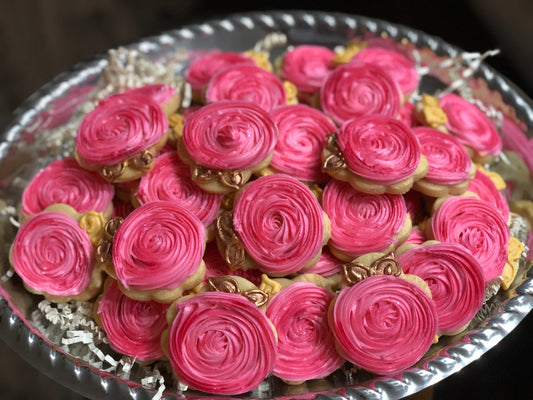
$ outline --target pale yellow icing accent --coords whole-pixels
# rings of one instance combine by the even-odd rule
[[[321,187],[316,184],[313,184],[310,188],[310,189],[315,196],[319,202],[321,204],[322,204],[322,200],[323,190]]]
[[[515,237],[511,237],[509,241],[508,252],[508,258],[502,274],[503,281],[501,285],[504,290],[509,289],[516,276],[518,269],[518,265],[517,261],[520,259],[521,255],[525,250],[524,245]]]
[[[417,116],[420,122],[425,125],[429,126],[435,129],[442,127],[446,123],[448,119],[446,114],[440,106],[439,100],[437,98],[424,93],[420,102],[417,108]]]
[[[276,281],[269,278],[266,274],[262,274],[261,276],[262,280],[261,284],[259,285],[259,289],[266,293],[270,296],[270,298],[276,294],[282,289],[282,285],[277,282]]]
[[[283,81],[283,85],[285,89],[287,101],[287,104],[290,105],[296,104],[298,103],[297,96],[297,89],[295,85],[292,82],[288,81]]]
[[[506,184],[503,178],[496,172],[487,170],[481,165],[476,163],[476,167],[482,171],[483,173],[489,177],[499,191],[503,190],[506,188]]]
[[[79,222],[79,226],[86,231],[92,244],[96,247],[103,237],[104,227],[106,222],[102,212],[89,211],[81,215]]]
[[[334,56],[331,61],[333,65],[338,66],[350,62],[356,54],[366,47],[366,42],[351,42],[347,44],[345,49]]]
[[[272,64],[270,62],[268,53],[259,51],[250,50],[243,53],[254,60],[257,66],[269,72],[272,72],[273,70]]]
[[[182,115],[181,115],[177,113],[170,115],[168,118],[169,127],[174,138],[177,139],[182,136],[183,128],[184,123]]]

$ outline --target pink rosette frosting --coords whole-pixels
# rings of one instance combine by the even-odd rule
[[[287,101],[285,89],[281,80],[274,74],[254,65],[236,65],[224,69],[215,74],[209,82],[206,90],[205,97],[208,104],[224,100],[243,101],[254,103],[263,109],[268,112],[278,106],[285,105]]]
[[[486,202],[473,197],[450,197],[445,200],[437,212],[431,219],[431,228],[434,239],[443,242],[452,242],[461,244],[466,250],[470,251],[482,267],[486,282],[501,276],[508,257],[507,251],[510,233],[505,221],[497,209]]]
[[[161,347],[161,335],[167,327],[166,313],[169,306],[153,301],[139,301],[128,298],[120,290],[116,280],[113,280],[111,284],[105,289],[98,306],[98,313],[110,344],[116,351],[143,361],[149,361],[161,358],[163,354]]]
[[[383,375],[399,372],[413,365],[424,355],[431,345],[437,330],[437,311],[434,303],[428,295],[418,286],[401,278],[388,275],[377,275],[365,279],[359,283],[341,290],[329,315],[329,323],[337,341],[340,354],[354,364],[374,373]]]
[[[166,200],[185,207],[198,217],[205,227],[209,226],[214,220],[220,207],[223,195],[205,192],[190,179],[190,167],[184,164],[180,159],[176,152],[162,155],[156,158],[154,165],[152,170],[141,178],[136,197],[141,205],[158,200]]]
[[[368,115],[378,115],[395,118],[400,110],[400,102],[401,94],[400,90],[389,74],[380,67],[357,60],[340,66],[331,72],[326,79],[321,89],[320,96],[321,109],[339,125],[348,120]]]
[[[469,154],[461,143],[454,137],[445,133],[429,127],[415,127],[412,131],[416,136],[420,143],[422,153],[426,158],[428,162],[428,171],[424,179],[432,183],[443,185],[451,185],[460,183],[470,179],[470,171],[472,167],[472,163]]]
[[[420,245],[426,241],[427,241],[427,239],[425,235],[421,230],[417,228],[413,228],[411,231],[409,236],[405,243],[408,243]]]
[[[288,174],[303,181],[323,183],[329,181],[329,176],[321,171],[321,153],[327,141],[327,134],[336,131],[336,127],[323,113],[306,105],[289,105],[276,108],[270,115],[278,127],[279,135],[271,163],[271,167],[280,172]]]
[[[323,194],[322,201],[323,209],[329,217],[331,222],[331,238],[329,243],[343,253],[356,257],[371,252],[379,252],[396,242],[395,236],[399,233],[406,220],[407,212],[404,199],[401,195],[384,194],[376,195],[362,193],[351,187],[349,183],[333,180],[326,185]]]
[[[238,394],[246,392],[258,386],[273,369],[276,361],[277,347],[274,331],[266,315],[256,306],[242,296],[223,292],[205,292],[175,304],[179,311],[171,326],[168,342],[168,354],[172,368],[180,381],[195,389],[210,393],[223,394]]]
[[[129,90],[127,93],[131,95],[137,95],[150,98],[160,105],[166,104],[177,94],[175,89],[171,86],[167,84],[156,83],[152,84],[144,85],[144,86]]]
[[[484,301],[485,289],[485,281],[482,268],[475,258],[460,245],[456,243],[443,243],[421,246],[410,250],[398,257],[399,262],[404,273],[416,275],[423,279],[428,284],[436,307],[438,318],[438,331],[442,333],[450,333],[464,327],[474,316],[481,307]]]
[[[337,352],[334,339],[327,322],[328,307],[335,296],[329,291],[307,282],[299,282],[286,287],[276,294],[269,303],[266,311],[266,315],[276,328],[278,340],[278,355],[273,373],[280,378],[289,381],[301,381],[325,377],[337,369],[344,363],[344,359]]]
[[[168,128],[168,121],[159,104],[145,96],[135,95],[127,92],[115,95],[101,101],[95,109],[85,116],[79,127],[76,139],[76,150],[86,164],[93,166],[117,164],[154,145],[161,140]]]
[[[74,219],[64,214],[57,212],[44,211],[33,216],[19,228],[13,244],[11,256],[13,267],[17,273],[29,287],[35,290],[58,296],[74,296],[83,292],[89,284],[93,270],[94,261],[93,248],[86,231],[82,229]]]
[[[495,126],[481,110],[475,105],[455,94],[446,94],[439,99],[441,107],[447,115],[448,119],[445,126],[460,142],[474,150],[482,156],[489,155],[498,155],[502,148],[502,141]]]
[[[345,263],[344,262],[335,257],[331,252],[328,247],[324,247],[320,258],[318,262],[313,266],[301,272],[304,273],[314,273],[326,277],[336,274],[341,272],[340,265]]]
[[[204,256],[204,260],[206,267],[206,273],[205,278],[212,277],[219,277],[231,275],[243,277],[257,286],[259,286],[262,281],[261,275],[261,271],[252,269],[248,270],[236,269],[238,270],[232,270],[226,263],[222,257],[218,248],[215,242],[207,244]]]
[[[503,136],[502,139],[504,148],[512,150],[518,154],[522,158],[529,168],[532,175],[533,173],[533,157],[530,156],[533,154],[533,140],[527,137],[524,132],[524,128],[522,128],[509,118],[505,116],[503,116],[502,131]]]
[[[22,214],[25,216],[37,213],[54,204],[61,203],[71,205],[79,214],[92,210],[99,212],[105,212],[111,204],[114,194],[113,185],[107,182],[96,173],[81,168],[75,158],[66,158],[53,162],[35,176],[23,192],[22,201]]]
[[[221,170],[244,169],[251,167],[266,159],[273,152],[278,136],[277,128],[271,117],[262,109],[253,103],[230,101],[224,101],[203,107],[192,114],[186,119],[183,132],[183,146],[191,158],[200,165]]]
[[[299,181],[289,176],[281,174],[274,174],[259,178],[248,185],[237,198],[233,213],[233,221],[234,227],[247,253],[258,265],[259,269],[267,273],[288,274],[300,271],[314,256],[318,255],[322,246],[324,219],[323,212],[318,201],[309,188]]]
[[[415,111],[416,111],[416,107],[413,103],[407,102],[402,105],[399,111],[399,120],[404,123],[407,127],[412,128],[418,126],[419,124]]]
[[[200,220],[184,207],[167,201],[156,201],[146,204],[133,211],[119,227],[113,239],[112,260],[117,278],[127,290],[131,286],[139,290],[165,289],[172,290],[178,287],[197,270],[201,263],[204,250],[205,236],[205,229]]]
[[[299,91],[313,93],[319,90],[323,82],[334,66],[331,61],[335,55],[334,51],[323,46],[311,45],[299,45],[288,51],[284,54],[280,77],[293,83]]]
[[[249,57],[242,54],[230,52],[222,52],[209,54],[194,61],[185,72],[185,78],[190,84],[193,90],[201,91],[204,87],[218,71],[227,67],[238,64],[253,65],[257,64]]]
[[[478,195],[483,200],[494,206],[500,213],[505,221],[509,221],[509,206],[506,200],[489,177],[477,168],[475,178],[469,183],[468,190]]]
[[[348,169],[355,174],[371,181],[387,185],[399,182],[413,175],[420,161],[421,151],[419,141],[412,131],[399,121],[388,117],[376,116],[367,116],[348,121],[343,124],[337,135],[337,142],[346,162]]]

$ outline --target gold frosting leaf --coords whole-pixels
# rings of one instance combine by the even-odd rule
[[[112,242],[109,240],[105,240],[100,242],[96,248],[96,258],[97,262],[101,264],[105,264],[111,257],[112,246]]]
[[[392,252],[374,261],[370,267],[372,275],[392,275],[398,277],[402,274],[402,270],[400,265],[398,261],[397,261],[393,252]]]
[[[221,205],[224,210],[232,210],[233,208],[235,197],[235,192],[230,192],[223,195],[223,196]]]
[[[371,276],[371,272],[368,267],[360,263],[353,261],[342,265],[341,266],[341,272],[342,278],[347,284],[351,286]]]
[[[246,254],[244,249],[242,245],[238,242],[239,243],[232,243],[226,246],[224,253],[224,258],[227,264],[233,269],[239,269],[244,265],[245,261]]]
[[[131,163],[135,168],[140,169],[145,169],[149,168],[152,164],[155,158],[155,154],[151,151],[148,149],[146,149],[141,152],[137,154],[133,157],[131,159]]]
[[[125,162],[121,162],[121,163],[115,165],[109,166],[104,166],[100,168],[99,172],[101,176],[105,179],[110,182],[113,182],[123,175],[124,172],[126,167],[126,163]]]
[[[267,274],[262,274],[261,277],[262,280],[259,289],[264,292],[270,295],[270,297],[271,297],[279,292],[282,288],[282,287],[279,283],[274,280],[269,278]]]
[[[337,140],[337,136],[335,132],[333,132],[327,134],[327,141],[326,148],[332,152],[339,152],[340,150]]]
[[[286,94],[287,101],[286,102],[288,105],[297,104],[297,89],[295,85],[291,82],[286,80],[282,82],[284,83],[283,84]]]
[[[254,60],[257,66],[269,72],[273,71],[272,63],[271,65],[269,58],[269,54],[266,52],[250,50],[243,53]]]
[[[245,180],[241,171],[225,171],[219,174],[219,179],[220,183],[227,187],[233,188],[233,189],[237,190],[241,188],[245,182]]]
[[[219,292],[240,294],[240,290],[239,285],[235,279],[231,277],[208,277],[206,280],[206,285],[210,291],[214,291]]]
[[[324,161],[322,167],[323,171],[332,171],[346,168],[346,164],[343,156],[337,153],[333,153],[328,156]]]
[[[103,213],[94,211],[88,211],[82,215],[79,221],[79,226],[86,231],[92,244],[96,247],[104,235],[104,230],[105,220],[103,216]]]
[[[114,217],[107,222],[104,227],[104,233],[106,238],[112,238],[124,220],[122,217]]]
[[[218,237],[221,239],[224,244],[231,243],[236,240],[236,236],[234,231],[233,220],[233,214],[231,210],[227,210],[220,213],[216,218],[215,225],[217,232]]]
[[[194,166],[191,171],[191,178],[198,181],[203,182],[209,182],[214,180],[217,179],[217,172],[202,166]]]
[[[262,291],[263,290],[257,289],[252,289],[246,291],[242,293],[245,298],[246,298],[257,306],[260,307],[266,304],[269,300],[269,294]]]

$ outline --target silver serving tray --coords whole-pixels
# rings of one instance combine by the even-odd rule
[[[409,42],[436,59],[440,57],[454,57],[461,53],[459,49],[437,38],[409,28],[373,19],[336,13],[310,12],[285,12],[247,13],[186,27],[142,40],[127,47],[143,52],[152,60],[163,59],[179,49],[219,48],[224,50],[245,51],[271,32],[284,32],[290,44],[311,43],[333,46],[345,43],[347,39],[362,35],[380,38],[389,38],[396,42]],[[497,299],[488,310],[487,317],[481,320],[476,328],[460,336],[445,339],[433,347],[428,355],[414,367],[395,376],[379,377],[367,374],[352,374],[339,370],[326,379],[309,383],[304,387],[291,387],[270,376],[261,387],[238,398],[278,398],[282,397],[344,399],[363,399],[400,398],[428,387],[455,373],[484,354],[515,328],[533,307],[533,282],[528,277],[516,290],[516,297]],[[30,364],[61,384],[89,398],[152,399],[156,390],[142,388],[139,382],[127,381],[97,369],[56,348],[28,321],[40,298],[25,291],[19,279],[15,277],[0,284],[0,337]],[[50,154],[50,143],[54,138],[42,136],[35,127],[50,117],[46,112],[54,101],[64,98],[71,89],[84,85],[96,85],[99,74],[107,63],[107,55],[100,55],[58,76],[31,96],[14,114],[11,123],[2,134],[0,145],[0,198],[6,201],[8,206],[18,206],[25,184],[39,169],[61,155],[61,146],[59,153]],[[486,83],[488,94],[500,92],[502,101],[513,108],[517,115],[529,128],[533,127],[533,103],[514,85],[491,68],[482,64],[476,76]],[[0,213],[0,277],[9,269],[8,252],[15,230],[9,220],[9,215],[5,211]],[[170,388],[165,392],[166,398],[214,397],[190,391],[179,393]],[[426,77],[422,85],[430,90],[443,83],[433,77]],[[65,123],[72,114],[58,117]]]

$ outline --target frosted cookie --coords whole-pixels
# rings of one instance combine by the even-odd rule
[[[233,275],[239,276],[247,280],[256,285],[260,285],[262,281],[261,275],[261,271],[253,269],[248,270],[238,269],[231,269],[222,256],[215,242],[207,244],[204,256],[204,260],[206,267],[206,272],[205,277],[208,278],[212,277],[215,278]]]
[[[486,201],[497,209],[500,213],[505,221],[509,221],[509,205],[502,194],[495,185],[493,181],[481,169],[477,169],[474,179],[469,183],[468,190],[478,195],[480,199]]]
[[[321,254],[320,258],[316,264],[310,268],[306,269],[304,273],[311,274],[309,273],[316,274],[326,277],[331,276],[340,272],[340,266],[343,262],[332,254],[328,247],[324,247]]]
[[[163,352],[161,348],[161,334],[167,327],[166,313],[169,305],[150,301],[144,302],[131,299],[124,295],[120,290],[116,280],[108,277],[102,295],[97,299],[94,306],[95,312],[94,317],[99,326],[105,331],[111,347],[116,351],[134,358],[136,362],[147,363],[154,361],[163,357]]]
[[[388,252],[407,239],[411,230],[411,220],[407,212],[404,199],[401,195],[384,194],[380,195],[365,194],[354,189],[348,183],[335,180],[331,180],[325,187],[322,199],[323,209],[330,219],[331,223],[331,238],[328,244],[333,254],[343,261],[349,261],[358,256],[371,252]]]
[[[402,194],[408,191],[416,181],[422,178],[426,175],[428,168],[427,160],[421,152],[420,144],[413,132],[398,120],[380,116],[367,116],[345,122],[336,134],[329,134],[328,142],[322,153],[323,169],[336,179],[348,182],[355,188],[363,192],[377,194],[385,193]]]
[[[80,125],[76,139],[75,157],[83,168],[90,170],[98,171],[105,179],[111,182],[124,182],[137,179],[151,169],[153,161],[160,148],[165,145],[168,135],[168,121],[161,107],[149,97],[126,93],[114,95],[99,102],[96,108],[85,116]]]
[[[167,84],[157,83],[146,85],[141,87],[129,90],[129,94],[144,96],[149,98],[159,104],[166,116],[168,117],[177,111],[180,105],[181,100],[179,95],[173,87]]]
[[[66,158],[53,162],[35,176],[24,190],[22,197],[22,215],[26,216],[40,212],[50,205],[59,203],[71,205],[79,213],[84,213],[91,210],[104,213],[106,217],[110,217],[113,210],[112,200],[114,195],[114,189],[112,185],[97,174],[80,167],[76,160],[72,158]]]
[[[413,244],[420,245],[425,242],[427,241],[426,235],[425,235],[423,231],[418,228],[414,227],[411,231],[409,235],[409,236],[405,242],[407,244]]]
[[[413,103],[407,102],[402,105],[399,111],[399,120],[404,123],[407,127],[412,128],[420,125],[417,118],[416,113],[416,107]]]
[[[207,191],[217,193],[225,193],[237,190],[243,186],[250,178],[252,174],[266,168],[270,163],[278,135],[277,127],[268,113],[255,104],[247,102],[225,101],[208,105],[196,111],[186,119],[182,136],[178,138],[178,153],[183,161],[191,166],[192,178],[201,188]]]

